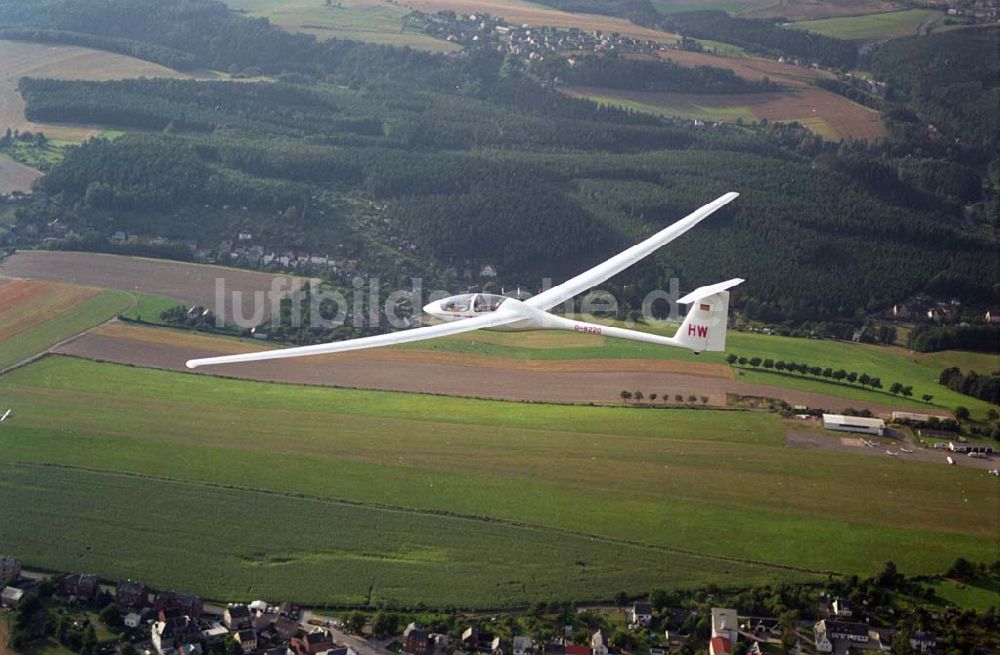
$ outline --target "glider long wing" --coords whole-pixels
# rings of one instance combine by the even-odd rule
[[[504,325],[523,320],[523,316],[510,312],[501,310],[481,316],[430,326],[398,331],[386,334],[314,345],[234,355],[188,360],[185,365],[191,369],[202,366],[256,361],[335,353],[407,343],[468,332],[476,330]]]
[[[719,209],[738,197],[739,193],[731,192],[724,195],[627,250],[589,270],[524,301],[529,306],[544,310],[548,310],[605,281],[677,238]]]

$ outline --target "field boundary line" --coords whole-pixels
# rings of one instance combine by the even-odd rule
[[[521,529],[561,534],[614,545],[622,545],[661,552],[680,554],[696,558],[793,572],[819,576],[842,575],[839,571],[809,568],[722,555],[714,555],[684,548],[652,544],[631,540],[507,519],[443,510],[411,508],[381,503],[371,503],[340,498],[327,497],[295,492],[281,492],[255,488],[145,474],[47,462],[8,461],[0,464],[30,468],[45,468],[74,471],[85,471],[91,473],[137,479],[158,481],[181,485],[235,491],[303,500],[324,504],[330,504],[431,517],[441,517],[473,522],[500,525]]]
[[[198,376],[240,382],[313,388],[400,394],[492,402],[534,405],[549,405],[562,407],[642,409],[647,410],[678,410],[744,412],[759,412],[755,409],[718,405],[671,405],[661,406],[626,404],[610,402],[580,402],[513,399],[485,396],[459,395],[440,392],[416,391],[302,382],[289,382],[251,378],[213,373],[202,373],[185,370],[143,365],[66,352],[51,352],[44,354],[75,359],[88,362],[185,375]],[[118,319],[111,319],[104,323],[73,337],[75,339]],[[169,329],[180,329],[167,326],[154,326]],[[131,322],[130,318],[119,322]]]

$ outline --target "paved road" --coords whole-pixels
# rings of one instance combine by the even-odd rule
[[[333,617],[318,614],[309,610],[303,610],[300,616],[300,621],[305,629],[312,627],[310,621],[323,623],[332,634],[335,642],[352,648],[360,655],[397,655],[380,645],[354,635],[350,635],[338,629],[333,626]]]

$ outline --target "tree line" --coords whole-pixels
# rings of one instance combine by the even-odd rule
[[[945,350],[968,350],[992,353],[1000,353],[1000,325],[937,326],[926,324],[915,326],[908,336],[908,347],[919,352],[935,352]]]
[[[995,371],[989,374],[980,374],[971,370],[964,374],[958,367],[951,367],[943,370],[939,377],[939,383],[954,391],[995,404],[1000,404],[1000,371]]]

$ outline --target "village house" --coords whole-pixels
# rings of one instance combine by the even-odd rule
[[[208,645],[219,644],[223,643],[230,634],[228,629],[223,625],[216,622],[201,631],[202,640]]]
[[[6,585],[17,580],[20,576],[22,570],[20,561],[12,557],[0,557],[0,585]]]
[[[853,604],[850,600],[842,598],[835,598],[831,605],[833,615],[839,618],[851,618],[854,614],[854,608]]]
[[[490,645],[490,655],[510,655],[509,649],[509,645],[505,640],[495,636]]]
[[[609,655],[609,650],[605,642],[604,635],[600,629],[591,636],[591,655]]]
[[[481,631],[476,626],[467,628],[463,633],[461,641],[467,652],[492,653],[494,637],[492,633],[485,631]]]
[[[533,643],[530,637],[524,636],[517,636],[513,637],[512,650],[513,655],[530,655],[533,651]]]
[[[937,639],[935,634],[925,631],[916,631],[911,634],[909,641],[911,649],[924,653],[932,652],[937,647]]]
[[[845,641],[851,644],[867,644],[870,638],[867,624],[840,622],[827,619],[816,623],[814,627],[814,638],[817,652],[833,652],[837,641]]]
[[[157,594],[153,603],[153,607],[159,612],[164,610],[177,608],[183,611],[182,613],[193,618],[199,618],[203,613],[203,600],[197,596],[179,593],[174,591],[168,591]]]
[[[298,622],[290,618],[286,615],[279,615],[274,624],[275,632],[282,638],[289,641],[298,634],[300,630],[300,626]]]
[[[120,610],[124,611],[141,609],[149,604],[149,589],[145,584],[137,581],[129,580],[124,580],[117,582],[115,600]]]
[[[319,631],[301,635],[292,639],[291,646],[298,655],[315,655],[334,648],[334,644],[331,634],[320,629]]]
[[[428,655],[432,650],[432,643],[429,631],[419,626],[415,623],[410,623],[404,631],[403,636],[403,652],[412,655]]]
[[[86,600],[91,600],[96,597],[99,589],[98,579],[96,575],[91,574],[71,573],[63,577],[61,584],[61,591],[64,596],[69,597]]]
[[[223,617],[223,624],[231,631],[236,631],[250,627],[252,622],[252,617],[250,611],[245,605],[238,604],[228,605],[224,612]]]
[[[160,612],[158,619],[151,627],[150,638],[153,646],[160,655],[167,655],[178,652],[181,647],[199,642],[201,638],[201,633],[195,622],[178,608],[171,608]]]
[[[764,639],[777,634],[779,624],[778,619],[769,617],[745,617],[741,624],[742,630],[756,637]]]
[[[254,652],[257,650],[258,644],[257,633],[252,629],[248,628],[237,631],[234,638],[240,645],[244,654],[249,654]]]
[[[653,618],[652,604],[647,602],[637,602],[627,611],[628,622],[630,628],[643,627],[649,627]]]
[[[711,613],[711,637],[722,637],[726,639],[731,643],[735,643],[738,636],[739,622],[736,610],[727,608],[712,608]]]
[[[23,590],[15,587],[7,586],[0,593],[0,606],[6,609],[11,609],[16,608],[24,597],[25,593]]]
[[[565,644],[564,651],[565,655],[591,655],[591,650],[589,646],[578,645],[574,644]]]

